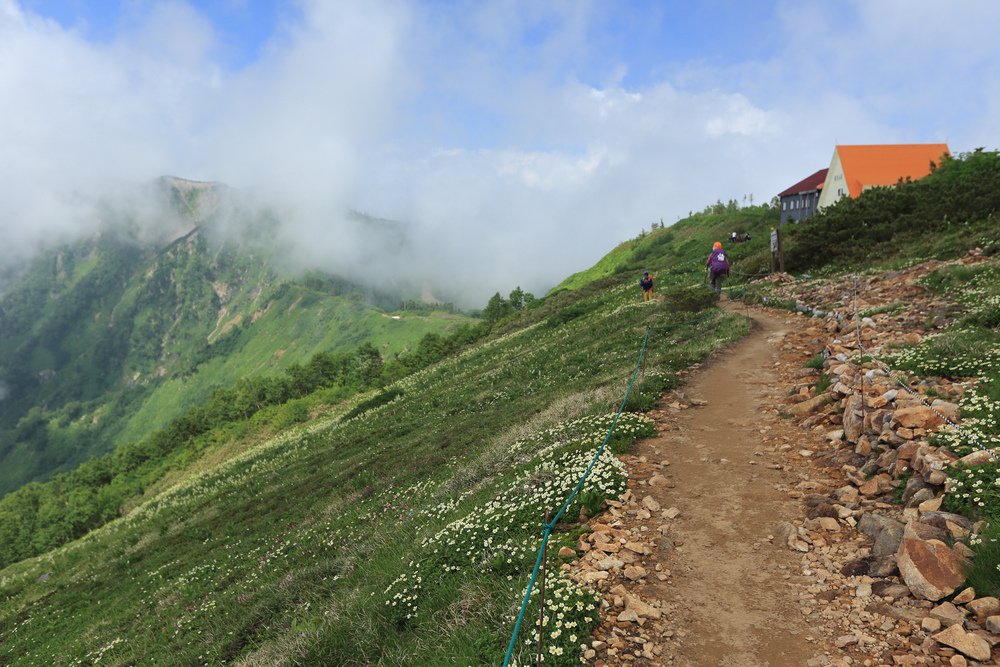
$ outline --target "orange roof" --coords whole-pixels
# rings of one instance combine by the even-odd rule
[[[895,185],[899,180],[909,178],[916,180],[930,174],[930,162],[940,163],[942,154],[950,154],[948,145],[938,144],[853,145],[837,145],[836,149],[851,197],[857,197],[865,187],[885,185]]]

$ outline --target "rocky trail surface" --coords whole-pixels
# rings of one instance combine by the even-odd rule
[[[629,492],[589,524],[591,531],[578,541],[575,561],[563,567],[603,596],[603,622],[586,648],[585,661],[597,665],[872,667],[903,665],[994,665],[1000,657],[1000,600],[961,587],[960,562],[969,555],[961,541],[973,528],[965,518],[939,511],[947,450],[928,445],[925,436],[938,427],[920,401],[894,389],[875,369],[845,365],[856,323],[831,314],[825,319],[729,304],[754,319],[751,335],[691,371],[687,383],[652,410],[659,436],[641,442],[624,458],[630,473]],[[918,335],[902,320],[869,323],[866,341]],[[825,349],[830,386],[816,391],[819,370],[804,368],[805,362]],[[920,291],[912,288],[907,297],[920,309]],[[948,412],[954,404],[939,401],[935,408]],[[912,276],[891,278],[912,287]],[[957,388],[937,385],[934,396]],[[866,371],[869,383],[857,382]],[[869,284],[872,295],[881,285]]]

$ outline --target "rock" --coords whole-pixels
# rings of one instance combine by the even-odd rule
[[[894,527],[898,525],[902,529],[902,524],[894,519],[885,515],[875,512],[865,512],[859,520],[857,528],[861,532],[874,539],[887,527]]]
[[[845,399],[843,418],[842,417],[843,434],[847,441],[856,444],[863,431],[864,426],[862,414],[862,398],[860,394],[851,394]]]
[[[985,623],[985,627],[988,632],[995,634],[1000,634],[1000,615],[993,615],[986,618]]]
[[[935,429],[944,423],[940,416],[928,407],[923,405],[898,408],[893,414],[893,421],[901,426],[905,428],[921,428],[926,430]]]
[[[952,548],[955,552],[961,557],[968,560],[974,558],[974,553],[965,543],[961,542],[955,542]]]
[[[878,494],[879,488],[878,479],[874,478],[871,478],[861,484],[858,489],[861,494],[865,496],[873,496]]]
[[[950,594],[964,582],[965,578],[963,568],[966,561],[941,541],[932,540],[904,539],[901,543],[896,558],[901,577],[914,595],[927,600],[936,601]]]
[[[816,411],[835,400],[831,394],[824,393],[791,406],[788,408],[788,412],[794,416],[801,417],[812,413]]]
[[[884,515],[872,512],[866,512],[861,518],[858,524],[858,528],[861,532],[876,540],[871,552],[875,556],[882,557],[896,554],[903,537],[904,527],[901,522]]]
[[[648,480],[648,484],[655,487],[663,486],[667,486],[669,484],[669,480],[661,475],[655,475]]]
[[[912,497],[922,489],[931,487],[918,475],[913,475],[906,483],[902,497],[903,503],[908,504]]]
[[[931,524],[918,521],[909,521],[904,529],[904,539],[933,540],[945,542],[949,537],[948,532]]]
[[[651,512],[656,512],[661,509],[661,505],[651,496],[647,495],[642,499],[642,505]]]
[[[978,598],[966,604],[967,608],[971,610],[978,618],[983,619],[990,616],[1000,614],[1000,600],[995,597]]]
[[[853,634],[839,636],[835,641],[837,648],[843,648],[850,645],[857,644],[859,640],[857,636]]]
[[[943,501],[943,496],[939,496],[917,503],[917,508],[921,513],[934,512],[939,510]]]
[[[881,557],[872,557],[869,559],[868,574],[873,577],[889,577],[898,574],[898,568],[895,555],[889,555]]]
[[[950,658],[949,663],[949,667],[968,667],[968,663],[964,657],[960,654],[955,654]]]
[[[635,542],[627,542],[623,545],[625,549],[636,554],[644,555],[648,552],[647,547],[643,543]]]
[[[666,518],[671,519],[676,519],[680,515],[681,511],[675,507],[671,507],[664,511],[663,514]]]
[[[975,589],[971,587],[967,587],[952,599],[953,604],[958,605],[965,604],[975,599]]]
[[[929,487],[925,487],[916,492],[905,504],[906,507],[919,507],[920,504],[934,500],[935,493],[933,489]]]
[[[880,614],[887,617],[910,622],[910,623],[919,624],[925,616],[920,611],[905,607],[897,607],[886,604],[878,604],[867,607],[868,611]]]
[[[935,607],[929,612],[929,617],[939,620],[943,627],[947,627],[959,623],[963,623],[965,619],[965,612],[957,607],[951,602],[944,602]]]
[[[976,635],[965,631],[960,624],[956,624],[932,636],[935,641],[955,649],[973,660],[984,661],[989,660],[991,656],[991,648],[988,642]]]
[[[926,631],[932,633],[938,632],[942,626],[941,621],[935,618],[929,617],[925,617],[921,622],[921,628]]]
[[[570,558],[575,558],[577,554],[573,549],[565,546],[562,546],[558,551],[557,556],[561,557]]]
[[[852,388],[846,385],[842,382],[838,381],[830,389],[830,391],[837,393],[843,396],[851,395],[853,391]]]
[[[612,557],[608,557],[600,560],[595,563],[595,567],[599,570],[606,571],[621,569],[624,565],[624,562],[620,559]]]
[[[921,523],[929,524],[942,529],[947,529],[947,524],[950,523],[956,524],[968,531],[972,530],[973,526],[972,522],[966,517],[954,513],[934,510],[923,513],[920,519]]]
[[[629,565],[624,570],[624,576],[630,580],[636,581],[646,576],[647,572],[643,567],[636,565]]]
[[[829,517],[820,517],[814,521],[816,521],[821,529],[834,532],[840,530],[840,524],[836,519]]]
[[[844,577],[852,577],[867,574],[871,563],[872,558],[863,558],[849,561],[841,567],[840,572]]]
[[[591,570],[583,572],[581,576],[585,583],[595,583],[599,581],[607,579],[609,575],[607,571]]]
[[[644,602],[639,598],[633,595],[627,593],[623,596],[626,610],[632,610],[638,616],[642,618],[655,619],[660,619],[662,614],[660,610]]]
[[[872,547],[872,555],[879,557],[893,556],[897,553],[903,537],[904,528],[901,523],[895,521],[895,525],[889,525],[879,532]]]
[[[878,581],[873,584],[873,594],[880,597],[894,599],[892,600],[900,599],[909,595],[909,589],[905,585],[891,582],[892,581]]]
[[[977,450],[959,459],[960,463],[967,467],[971,467],[981,465],[992,461],[995,459],[995,455],[989,450]]]
[[[940,399],[936,399],[931,403],[931,407],[948,419],[954,422],[958,420],[959,416],[959,407],[957,404]]]
[[[617,619],[618,622],[632,622],[639,623],[640,618],[636,611],[631,609],[626,609],[618,614]]]
[[[852,486],[846,486],[836,489],[832,494],[835,499],[841,503],[850,504],[855,504],[859,502],[859,494],[856,488]]]
[[[948,479],[947,473],[941,470],[929,469],[925,469],[922,473],[923,478],[930,484],[936,486],[943,485]]]

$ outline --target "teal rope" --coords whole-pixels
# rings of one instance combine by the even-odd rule
[[[551,520],[543,526],[542,539],[526,592],[521,605],[503,663],[503,667],[509,666],[527,607],[545,552],[549,538],[559,520],[579,491],[591,472],[609,440],[623,411],[636,378],[646,351],[651,326],[647,324],[642,345],[624,397],[607,434],[594,456],[590,464],[569,496]]]

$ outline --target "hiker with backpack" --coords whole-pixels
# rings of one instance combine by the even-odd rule
[[[654,282],[652,277],[648,271],[644,271],[639,283],[642,290],[643,298],[644,302],[652,300],[654,293]]]
[[[721,293],[722,285],[724,278],[729,274],[729,264],[727,256],[720,242],[715,242],[705,264],[709,271],[711,287],[718,293]]]

